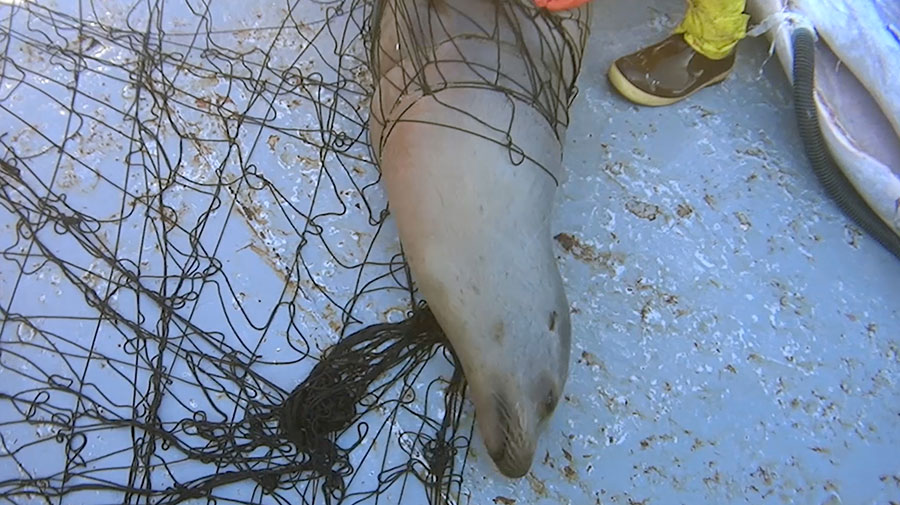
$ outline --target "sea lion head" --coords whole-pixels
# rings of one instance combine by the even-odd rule
[[[477,424],[489,455],[501,473],[510,478],[520,478],[530,470],[539,438],[545,429],[562,395],[568,374],[571,335],[568,305],[561,288],[553,303],[544,310],[533,310],[493,324],[484,337],[482,346],[468,345],[460,357],[475,407]]]

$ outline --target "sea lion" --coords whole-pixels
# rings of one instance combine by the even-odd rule
[[[563,393],[569,370],[571,332],[569,307],[553,249],[550,225],[554,194],[562,176],[562,143],[587,32],[586,8],[558,15],[537,11],[531,4],[513,0],[381,0],[377,5],[371,61],[377,84],[370,111],[370,139],[406,257],[418,287],[450,341],[460,361],[475,405],[477,424],[489,455],[503,474],[516,479],[530,470],[538,440]]]

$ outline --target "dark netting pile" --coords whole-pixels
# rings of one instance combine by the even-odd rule
[[[0,496],[10,503],[423,503],[459,503],[473,425],[462,375],[429,309],[417,296],[388,209],[368,140],[369,102],[375,87],[370,70],[375,5],[373,1],[117,0],[4,1],[0,1],[0,428]],[[529,37],[547,38],[523,82],[493,82],[535,106],[550,122],[565,124],[584,39],[562,47],[550,16],[517,6],[511,17]],[[549,61],[564,67],[553,80],[540,77]]]

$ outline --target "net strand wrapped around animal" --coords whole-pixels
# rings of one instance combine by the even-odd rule
[[[430,503],[458,502],[473,427],[460,366],[412,281],[391,225],[378,170],[371,158],[366,117],[375,88],[368,68],[384,63],[374,50],[383,29],[372,24],[385,7],[428,8],[423,2],[294,2],[277,9],[218,1],[215,11],[175,0],[127,3],[95,0],[53,7],[27,2],[1,6],[3,41],[0,150],[0,220],[11,231],[1,245],[4,276],[0,276],[0,354],[2,418],[0,492],[9,499],[26,502],[59,499],[105,503],[260,503],[360,503],[376,499],[416,500],[409,479],[420,482]],[[558,159],[587,30],[584,10],[550,15],[526,3],[472,2],[494,21],[463,26],[479,33],[442,40],[444,49],[459,44],[493,45],[493,57],[466,61],[421,38],[412,44],[423,72],[468,68],[477,79],[451,83],[514,103],[517,118],[481,118],[455,106],[457,130],[502,147],[518,171],[540,173],[554,188],[561,176]],[[554,152],[533,154],[515,129],[523,117],[539,118]],[[402,16],[396,33],[419,34],[418,16]],[[436,27],[460,13],[451,9],[424,16]],[[542,315],[542,323],[563,325],[568,314]],[[462,8],[463,2],[443,2],[442,9]]]

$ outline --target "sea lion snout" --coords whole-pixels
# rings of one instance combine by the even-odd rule
[[[519,408],[510,405],[503,397],[497,396],[494,400],[496,404],[495,432],[499,432],[499,436],[485,439],[488,452],[498,469],[506,476],[510,478],[521,478],[530,470],[536,447],[537,437],[530,433],[527,425],[523,422],[526,418]]]
[[[489,449],[489,455],[501,473],[507,477],[515,479],[520,478],[526,475],[530,469],[534,455],[534,446],[527,449],[520,448],[514,451],[509,451],[505,439],[502,439],[500,448]]]
[[[563,383],[548,371],[540,373],[524,374],[520,375],[513,381],[508,380],[513,376],[492,378],[489,384],[479,384],[473,388],[476,405],[476,417],[488,453],[500,472],[508,478],[519,478],[527,474],[532,465],[538,441],[557,405]],[[492,392],[486,398],[479,398],[480,386]]]

